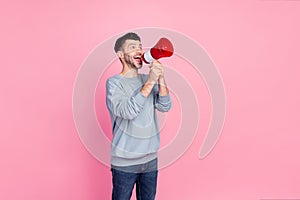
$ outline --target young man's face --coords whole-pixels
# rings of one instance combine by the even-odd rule
[[[126,40],[122,47],[122,50],[124,54],[124,60],[127,65],[131,67],[137,68],[137,69],[141,68],[143,63],[141,58],[142,54],[142,45],[140,41],[128,39],[129,40]]]

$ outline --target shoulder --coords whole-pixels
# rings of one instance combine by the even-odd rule
[[[111,88],[117,86],[120,79],[120,77],[117,73],[116,75],[114,75],[110,77],[106,80],[106,86],[107,88]]]
[[[112,76],[108,78],[107,77],[106,84],[110,83],[109,84],[118,82],[120,78],[120,75],[117,74]]]

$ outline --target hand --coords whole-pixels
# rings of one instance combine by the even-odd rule
[[[155,60],[151,63],[149,74],[148,81],[152,82],[156,82],[159,80],[157,79],[163,78],[164,72],[164,68],[163,66],[159,61]]]

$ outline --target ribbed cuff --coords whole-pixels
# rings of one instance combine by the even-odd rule
[[[170,100],[170,95],[169,92],[167,96],[165,96],[157,95],[160,97],[158,97],[160,102],[163,103],[168,103]]]

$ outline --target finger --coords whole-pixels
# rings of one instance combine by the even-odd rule
[[[157,64],[162,64],[157,60],[152,61]]]
[[[151,63],[153,64],[151,65],[158,66],[162,65],[159,61],[155,60]]]
[[[152,63],[155,64],[160,63],[158,60],[153,60]]]
[[[154,69],[156,70],[156,71],[162,74],[164,73],[164,68],[160,67],[158,67]]]
[[[154,64],[153,69],[162,70],[163,70],[164,67],[161,65],[155,65]]]
[[[156,66],[157,69],[162,70],[165,68],[161,65],[158,66]]]

